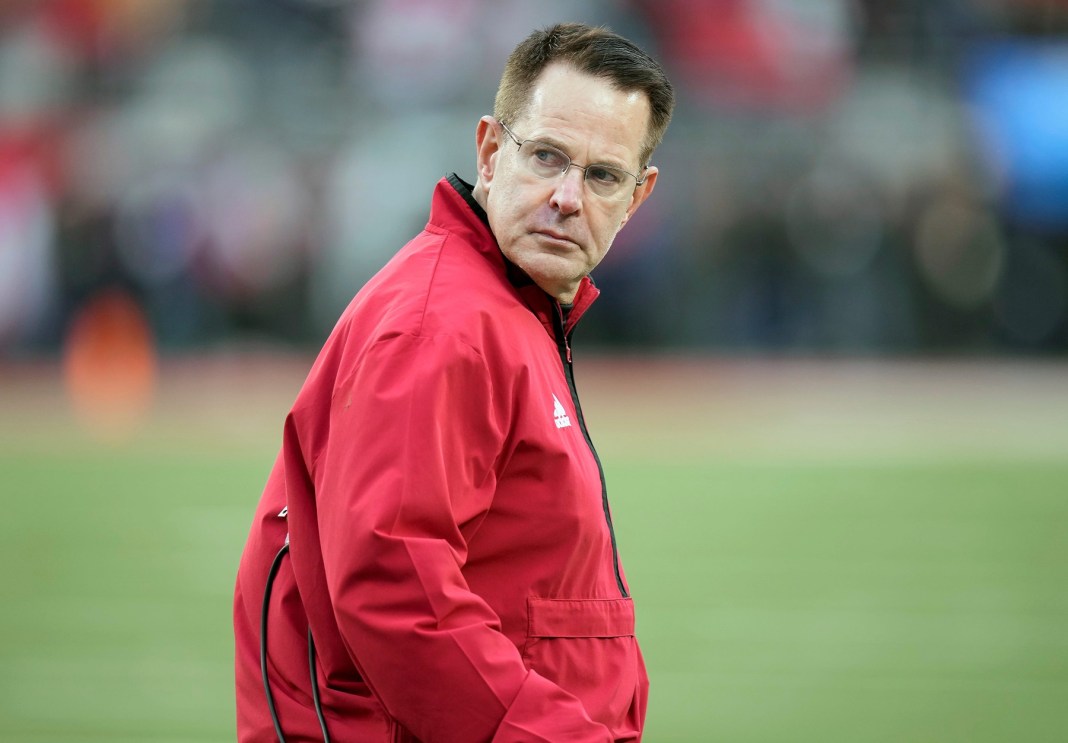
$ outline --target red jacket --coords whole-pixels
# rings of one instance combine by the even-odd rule
[[[326,342],[285,422],[282,448],[262,497],[239,568],[235,600],[236,676],[239,741],[275,741],[261,676],[259,653],[261,607],[269,566],[289,534],[290,548],[274,580],[268,616],[269,676],[280,723],[288,741],[322,740],[310,693],[307,630],[314,634],[319,688],[331,738],[336,741],[525,742],[639,741],[649,684],[634,632],[633,608],[618,559],[600,464],[586,432],[572,377],[568,339],[576,322],[598,295],[587,278],[580,289],[565,327],[558,304],[505,261],[467,185],[452,176],[436,185],[428,226],[356,295]]]

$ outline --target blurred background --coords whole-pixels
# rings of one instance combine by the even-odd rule
[[[662,172],[656,190],[593,275],[604,292],[579,329],[575,362],[584,406],[607,476],[653,685],[648,742],[1061,743],[1068,728],[1068,539],[1068,58],[1067,0],[0,0],[0,500],[6,527],[1,545],[0,742],[233,740],[230,604],[236,563],[288,409],[320,344],[355,291],[425,222],[432,185],[449,171],[473,181],[475,122],[490,109],[505,56],[534,27],[568,19],[607,25],[643,45],[663,61],[678,89],[678,112],[654,160]]]
[[[1052,0],[545,0],[539,3],[408,0],[6,0],[0,7],[0,355],[55,353],[102,297],[121,302],[162,350],[181,350],[240,340],[316,347],[355,291],[425,220],[431,184],[451,170],[473,181],[474,125],[489,110],[503,59],[530,28],[563,18],[603,23],[639,41],[663,60],[678,87],[679,109],[656,161],[663,173],[659,192],[622,236],[595,277],[606,292],[601,308],[583,330],[585,342],[617,347],[853,354],[1063,354],[1068,344],[1068,3]]]

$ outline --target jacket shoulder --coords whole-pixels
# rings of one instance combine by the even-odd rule
[[[343,357],[360,357],[373,345],[401,336],[449,336],[483,354],[486,344],[493,344],[510,335],[522,334],[525,328],[540,330],[540,325],[508,280],[503,263],[455,233],[436,225],[429,225],[390,260],[385,267],[362,288],[344,312],[324,345],[323,355],[335,355],[341,367]]]

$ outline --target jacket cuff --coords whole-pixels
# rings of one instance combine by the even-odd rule
[[[613,737],[608,728],[592,720],[578,699],[547,679],[534,672],[530,671],[504,717],[491,743],[558,743],[565,740],[571,743],[612,743]]]

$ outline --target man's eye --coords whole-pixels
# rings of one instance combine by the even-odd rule
[[[594,180],[607,185],[614,185],[621,182],[622,178],[622,174],[614,169],[605,167],[595,166],[591,166],[588,170],[588,177]]]
[[[559,151],[554,149],[543,147],[538,147],[533,152],[533,156],[538,164],[551,167],[558,167],[562,169],[568,158]]]

